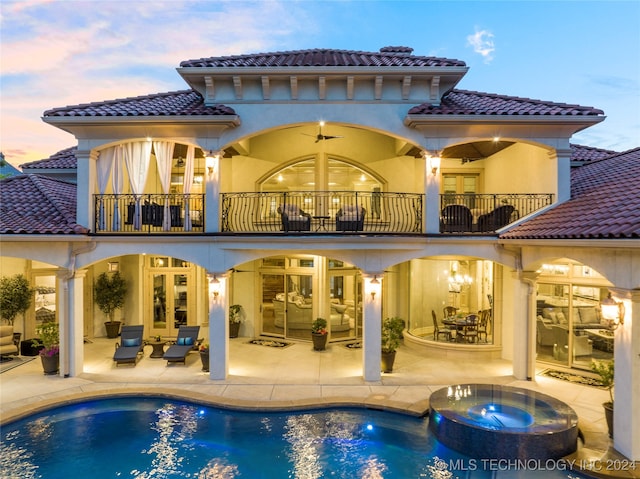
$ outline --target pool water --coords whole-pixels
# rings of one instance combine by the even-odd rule
[[[457,477],[493,477],[494,471],[483,471],[479,462],[452,451],[439,444],[427,430],[428,419],[372,410],[344,408],[281,413],[233,411],[160,398],[133,398],[129,397],[91,401],[55,408],[3,426],[0,448],[0,477],[25,479],[38,478],[48,479],[80,477],[101,478],[193,478],[197,479],[270,478],[314,479],[319,478],[422,478],[445,479]],[[547,463],[543,475],[540,469],[503,473],[501,477],[583,478],[566,468],[549,468]]]

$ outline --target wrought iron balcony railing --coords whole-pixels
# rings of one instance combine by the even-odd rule
[[[204,231],[204,194],[152,194],[134,195],[130,194],[112,195],[94,195],[95,219],[95,233],[136,233],[140,234],[159,233],[200,233]]]
[[[336,191],[290,191],[286,192],[250,192],[222,194],[222,219],[221,232],[250,233],[300,232],[319,233],[345,232],[382,233],[405,233],[418,234],[422,232],[423,212],[423,195],[410,193]]]
[[[447,194],[441,195],[440,233],[492,233],[522,217],[552,204],[553,194]]]

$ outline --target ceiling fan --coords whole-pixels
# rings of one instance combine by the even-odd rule
[[[344,138],[341,136],[337,136],[323,135],[322,130],[322,128],[325,124],[324,120],[319,123],[319,130],[317,135],[313,135],[305,134],[304,135],[308,136],[312,136],[316,138],[315,143],[320,142],[318,141],[333,139],[340,138]]]

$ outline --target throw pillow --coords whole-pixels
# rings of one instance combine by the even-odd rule
[[[140,345],[140,341],[139,338],[130,338],[128,339],[123,339],[123,346],[128,347],[133,347],[138,346]]]

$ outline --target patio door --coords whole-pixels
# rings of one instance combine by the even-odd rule
[[[191,271],[149,271],[149,283],[152,287],[147,289],[149,297],[150,310],[147,315],[150,320],[146,328],[151,336],[159,336],[176,337],[178,328],[182,325],[195,324],[195,316],[193,296],[194,296],[193,277]]]
[[[311,324],[314,318],[312,301],[313,289],[313,276],[309,274],[270,274],[265,273],[261,274],[262,282],[262,334],[267,335],[310,340]]]

